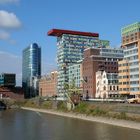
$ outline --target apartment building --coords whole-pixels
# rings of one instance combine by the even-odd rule
[[[124,59],[121,61],[119,61],[119,92],[122,96],[126,97],[133,96],[131,97],[136,97],[140,96],[140,60],[140,22],[138,22],[125,26],[121,29],[122,44],[121,48],[122,47],[124,51]]]

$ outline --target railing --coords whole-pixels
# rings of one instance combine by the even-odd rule
[[[125,101],[126,100],[118,99],[86,99],[86,101],[90,101],[101,102],[115,102],[124,103]]]

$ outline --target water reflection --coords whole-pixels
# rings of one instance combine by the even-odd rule
[[[0,140],[18,140],[16,139],[23,140],[133,140],[139,140],[140,136],[140,131],[136,130],[118,127],[113,126],[100,123],[96,123],[80,120],[62,117],[48,114],[44,114],[36,112],[27,111],[21,110],[9,110],[1,112],[0,113]]]

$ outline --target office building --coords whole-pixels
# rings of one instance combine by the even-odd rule
[[[103,47],[99,48],[91,48],[85,49],[84,54],[84,58],[82,64],[83,71],[82,69],[83,76],[83,97],[86,98],[95,98],[96,92],[96,72],[101,71],[105,71],[107,73],[118,73],[118,61],[122,59],[123,59],[123,51],[122,49],[114,48],[106,48]]]
[[[37,93],[33,90],[35,90],[34,85],[35,80],[33,79],[37,79],[35,77],[39,78],[41,75],[41,49],[38,45],[37,43],[33,43],[23,50],[22,63],[22,84],[24,92],[25,98],[29,98],[34,97],[39,93]]]
[[[140,22],[137,22],[126,26],[121,29],[122,44],[121,48],[122,47],[124,51],[124,58],[123,60],[119,62],[119,92],[122,96],[127,97],[136,97],[140,96],[140,60]]]
[[[0,76],[0,86],[9,87],[15,87],[16,83],[16,74],[10,73],[1,73]]]
[[[48,33],[49,36],[56,36],[57,38],[57,55],[58,73],[58,84],[57,86],[59,95],[62,96],[64,95],[64,85],[65,83],[69,83],[69,66],[76,63],[83,58],[83,52],[85,48],[92,47],[97,47],[102,45],[107,46],[109,46],[109,41],[107,41],[99,40],[99,34],[97,33],[84,32],[67,30],[51,29]]]

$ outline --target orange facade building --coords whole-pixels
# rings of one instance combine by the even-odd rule
[[[140,60],[140,22],[137,22],[126,26],[121,29],[122,43],[122,47],[124,51],[124,58],[123,60],[119,62],[119,93],[122,95],[127,97],[132,96],[136,97],[140,96]]]

